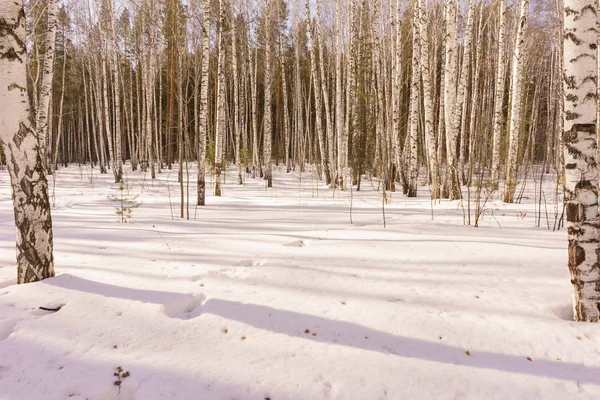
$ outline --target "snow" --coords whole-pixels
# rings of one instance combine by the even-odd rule
[[[600,332],[597,325],[572,322],[566,231],[548,231],[544,213],[536,229],[534,189],[530,181],[523,204],[506,205],[492,198],[479,228],[463,225],[463,207],[456,201],[432,205],[425,185],[414,200],[394,192],[386,208],[383,228],[382,197],[375,180],[364,179],[361,192],[334,192],[315,180],[312,171],[287,173],[276,167],[273,188],[247,174],[244,187],[236,185],[234,169],[229,169],[221,198],[207,196],[207,207],[194,207],[196,176],[190,176],[190,220],[179,220],[179,188],[176,170],[162,172],[153,183],[149,176],[126,168],[127,196],[139,195],[129,223],[122,224],[112,197],[121,195],[112,175],[74,166],[58,171],[51,193],[55,190],[53,215],[57,277],[39,283],[15,286],[14,232],[8,173],[0,170],[0,399],[274,399],[557,399],[598,399],[600,395]],[[552,181],[543,186],[550,220],[553,225]],[[130,372],[119,388],[114,384],[116,367]],[[46,312],[38,307],[61,309]]]

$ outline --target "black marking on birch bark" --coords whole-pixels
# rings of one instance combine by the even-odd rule
[[[574,44],[578,46],[581,44],[581,40],[572,32],[568,32],[564,34],[564,35],[566,39],[570,39]]]
[[[569,60],[569,62],[573,63],[578,61],[582,58],[591,57],[589,58],[595,59],[595,56],[591,54],[587,53],[582,53],[577,56]]]
[[[577,14],[578,12],[569,7],[565,7],[564,10],[566,16],[571,16],[569,15]]]
[[[574,269],[582,263],[585,259],[585,250],[576,243],[570,243],[568,248],[569,260],[569,268]]]
[[[578,16],[574,18],[575,21],[579,20],[583,15],[586,11],[590,11],[595,16],[597,15],[596,11],[596,7],[591,5],[592,4],[587,4],[586,6],[582,7]]]
[[[573,112],[569,110],[565,110],[566,119],[567,121],[574,120],[580,117],[580,114],[575,112]]]
[[[568,89],[577,89],[577,87],[574,75],[566,76],[565,74],[564,81],[567,88]]]
[[[566,93],[565,95],[565,99],[566,101],[570,101],[574,102],[578,100],[578,96],[575,94],[570,93]]]

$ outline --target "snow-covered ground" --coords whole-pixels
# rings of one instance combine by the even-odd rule
[[[492,200],[479,228],[464,225],[461,203],[445,201],[432,207],[425,186],[414,200],[395,192],[385,207],[386,228],[383,224],[382,196],[375,181],[364,180],[361,192],[334,192],[313,179],[312,172],[287,174],[277,169],[272,190],[265,188],[264,180],[247,177],[245,186],[236,186],[234,173],[229,170],[221,199],[208,195],[206,207],[194,207],[195,177],[190,178],[190,220],[179,220],[179,190],[176,171],[164,171],[154,182],[140,172],[126,171],[129,196],[138,195],[139,207],[132,210],[131,222],[122,224],[116,210],[120,203],[108,198],[121,195],[111,176],[75,166],[58,171],[55,189],[54,225],[56,278],[33,284],[15,286],[13,215],[7,171],[0,171],[0,399],[141,399],[299,399],[600,399],[600,331],[598,325],[572,322],[569,275],[566,265],[566,231],[548,231],[545,214],[537,229],[532,182],[523,204],[508,205]],[[550,221],[553,225],[552,182],[544,189]],[[116,367],[130,373],[117,388]],[[62,307],[58,312],[44,311],[38,307]]]

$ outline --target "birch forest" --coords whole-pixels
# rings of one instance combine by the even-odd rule
[[[58,6],[54,28],[48,18],[57,0],[32,0],[28,2],[28,80],[37,110],[38,130],[43,133],[48,173],[70,163],[89,164],[121,181],[123,162],[155,176],[177,163],[198,172],[196,203],[205,204],[205,174],[215,174],[219,196],[222,168],[235,164],[240,185],[246,173],[263,178],[271,188],[273,165],[285,165],[287,171],[304,169],[306,164],[317,165],[319,177],[330,186],[344,190],[351,180],[359,191],[364,174],[381,178],[389,191],[401,190],[408,197],[416,196],[418,187],[429,186],[432,199],[462,197],[460,188],[484,186],[500,190],[505,203],[519,201],[516,181],[561,170],[562,83],[559,2],[447,1],[378,0],[374,1],[321,0],[300,2],[228,0],[141,0],[137,1],[77,0]]]
[[[600,399],[600,304],[600,149],[600,0],[0,0],[0,398],[5,399],[349,399]]]

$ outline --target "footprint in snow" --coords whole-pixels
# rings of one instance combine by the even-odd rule
[[[236,266],[241,267],[260,267],[266,264],[266,260],[262,259],[245,259],[247,260],[242,260],[237,263],[236,262]]]
[[[7,339],[10,335],[16,331],[17,320],[8,320],[0,322],[0,341]]]
[[[289,247],[304,247],[308,244],[307,241],[303,240],[298,240],[285,244],[284,245],[284,246]]]
[[[187,320],[195,318],[201,314],[201,307],[207,298],[202,292],[194,295],[190,294],[186,296],[183,295],[179,298],[166,304],[164,304],[163,309],[164,314],[169,317],[172,318]]]

